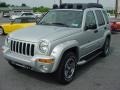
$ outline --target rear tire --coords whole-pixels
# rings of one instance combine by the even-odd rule
[[[72,81],[75,74],[76,67],[76,63],[77,59],[75,54],[73,52],[69,51],[65,53],[62,58],[59,66],[57,71],[56,72],[57,76],[57,80],[62,84],[67,84],[71,82]]]
[[[104,44],[102,48],[102,54],[100,54],[104,57],[107,57],[105,56],[109,55],[110,51],[110,38],[107,37]]]

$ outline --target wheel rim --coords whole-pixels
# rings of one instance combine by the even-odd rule
[[[66,63],[65,66],[65,72],[64,70],[65,77],[67,80],[72,78],[73,74],[74,76],[75,68],[75,62],[73,58],[69,58]]]
[[[105,44],[105,53],[108,54],[109,53],[110,43],[108,39]]]
[[[1,27],[0,29],[0,35],[4,34],[3,33],[3,31]]]

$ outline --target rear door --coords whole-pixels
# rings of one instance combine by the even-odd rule
[[[102,10],[95,10],[96,18],[97,19],[97,26],[99,27],[97,29],[98,29],[98,44],[99,44],[99,49],[103,44],[104,43],[104,34],[106,30],[108,30],[109,29],[109,20],[106,21],[107,18],[105,19],[105,16],[103,14]],[[104,13],[105,13],[105,12]],[[107,16],[106,16],[107,17]]]

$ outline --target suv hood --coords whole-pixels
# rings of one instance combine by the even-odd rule
[[[10,37],[11,38],[21,40],[29,41],[33,42],[37,42],[41,40],[42,39],[46,39],[50,41],[52,41],[66,37],[69,35],[71,35],[76,32],[80,31],[80,28],[79,30],[75,28],[62,27],[54,26],[49,26],[41,25],[37,25],[35,26],[26,28],[19,30],[18,30],[14,32],[9,35]]]

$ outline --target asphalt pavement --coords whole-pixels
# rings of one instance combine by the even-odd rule
[[[78,67],[75,78],[73,82],[67,85],[62,85],[57,82],[54,75],[49,74],[45,74],[39,73],[33,71],[27,70],[16,70],[8,64],[6,60],[4,59],[1,48],[4,43],[5,36],[0,36],[0,90],[120,90],[120,33],[118,33],[112,35],[111,50],[110,55],[104,58],[102,57],[98,57],[96,58],[90,62],[82,66]]]

